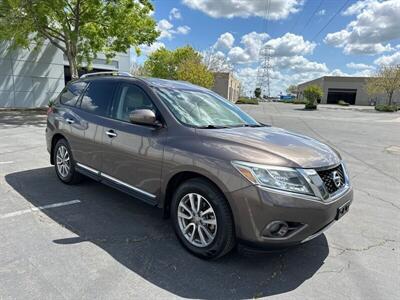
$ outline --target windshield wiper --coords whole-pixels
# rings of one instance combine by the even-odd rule
[[[237,125],[233,125],[229,127],[263,127],[266,125],[260,124],[239,124]]]
[[[229,128],[226,126],[221,126],[209,124],[209,125],[200,126],[197,128],[204,129],[216,129]]]

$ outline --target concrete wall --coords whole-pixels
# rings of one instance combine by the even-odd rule
[[[212,88],[211,89],[223,97],[233,102],[235,102],[238,100],[240,91],[240,81],[235,78],[232,73],[224,72],[218,72],[214,73],[214,84]]]
[[[53,98],[64,88],[64,66],[62,54],[58,49],[46,43],[39,51],[30,51],[27,49],[21,49],[13,51],[9,51],[6,43],[0,43],[0,107],[29,108],[45,106],[51,98]]]
[[[0,108],[28,108],[43,107],[47,105],[50,100],[55,98],[64,87],[64,66],[69,64],[61,51],[49,43],[45,43],[42,48],[37,51],[26,49],[21,49],[10,51],[8,48],[8,43],[0,43]],[[107,65],[104,54],[99,54],[99,57],[93,62],[93,67],[105,70],[117,70],[129,72],[130,67],[130,59],[129,54],[119,54]]]

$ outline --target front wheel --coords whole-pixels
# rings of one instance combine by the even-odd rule
[[[177,236],[181,243],[191,252],[199,257],[211,259],[220,257],[228,253],[235,245],[235,237],[233,220],[229,206],[223,194],[214,186],[204,179],[196,178],[187,181],[180,185],[173,196],[172,203],[172,213],[174,229]]]

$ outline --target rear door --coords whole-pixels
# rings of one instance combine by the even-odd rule
[[[101,125],[106,116],[109,114],[114,93],[117,84],[115,80],[95,79],[89,83],[77,106],[73,111],[71,126],[70,143],[73,155],[79,167],[84,170],[98,175],[102,162],[102,153],[101,149],[102,141],[102,129]]]
[[[133,124],[129,121],[129,113],[137,109],[152,109],[161,121],[161,118],[156,107],[142,88],[135,84],[127,82],[123,82],[119,86],[115,94],[115,98],[109,119],[103,121],[103,154],[102,177],[114,184],[118,185],[140,199],[153,204],[157,203],[156,199],[160,192],[161,182],[161,173],[163,157],[164,142],[167,131],[167,127],[159,128],[148,126]]]

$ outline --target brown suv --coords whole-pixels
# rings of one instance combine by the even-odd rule
[[[136,198],[163,209],[166,216],[171,216],[173,225],[178,238],[185,247],[198,256],[208,258],[220,257],[230,251],[238,241],[259,246],[284,247],[305,242],[319,235],[349,210],[353,195],[346,169],[339,154],[328,146],[313,139],[259,123],[230,102],[209,90],[184,82],[147,78],[136,78],[120,74],[90,74],[68,84],[54,105],[49,109],[46,133],[48,150],[57,175],[61,181],[68,184],[77,183],[84,175],[128,193]]]

